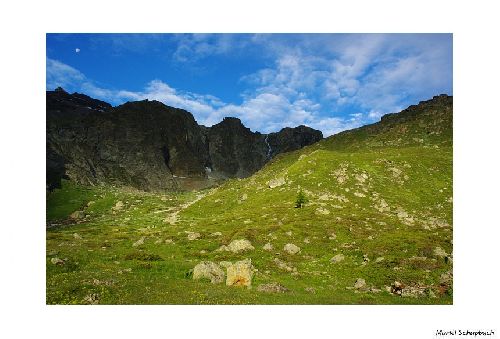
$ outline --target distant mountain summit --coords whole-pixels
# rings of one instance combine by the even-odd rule
[[[453,132],[453,97],[445,94],[441,94],[429,100],[422,101],[416,105],[412,105],[398,113],[392,113],[382,116],[379,122],[339,133],[327,138],[322,141],[322,145],[329,145],[332,149],[342,151],[351,151],[368,148],[375,150],[381,147],[387,147],[420,146],[427,147],[452,146]]]
[[[146,190],[192,189],[206,187],[226,178],[242,178],[252,175],[278,154],[298,149],[323,139],[322,133],[309,127],[286,128],[268,135],[250,131],[236,118],[226,118],[221,122],[211,127],[199,126],[190,112],[167,106],[160,102],[146,100],[126,103],[116,107],[83,94],[76,93],[70,94],[59,86],[56,90],[46,92],[47,128],[46,133],[47,185],[50,189],[59,186],[61,178],[68,178],[82,184],[92,185],[105,184],[134,187]]]

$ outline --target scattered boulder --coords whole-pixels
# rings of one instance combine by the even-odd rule
[[[327,209],[322,207],[320,207],[316,209],[315,213],[319,215],[329,215],[330,213],[331,212]]]
[[[77,233],[73,233],[73,235],[74,239],[78,240],[82,240],[83,238]]]
[[[92,293],[88,295],[83,299],[83,302],[89,304],[94,305],[99,304],[99,298],[100,300],[99,294],[96,293]]]
[[[118,201],[115,205],[116,206],[112,207],[112,210],[117,211],[121,210],[122,208],[123,210],[124,204],[122,201]]]
[[[272,251],[273,249],[273,247],[271,243],[266,243],[263,247],[264,250],[268,251]]]
[[[354,288],[360,290],[358,289],[362,289],[366,287],[366,283],[364,279],[360,278],[358,278],[355,283],[354,286]]]
[[[362,173],[360,174],[356,174],[355,176],[356,182],[357,180],[359,184],[363,184],[369,177],[366,173]]]
[[[188,240],[193,241],[191,240],[195,240],[201,237],[201,234],[197,232],[187,232],[188,236],[187,235]]]
[[[164,219],[163,222],[173,225],[177,223],[179,220],[178,214],[179,213],[175,212],[171,214]]]
[[[391,285],[390,289],[391,293],[398,295],[401,295],[403,290],[405,287],[405,285],[397,281],[396,281]]]
[[[335,240],[337,238],[336,234],[332,232],[329,236],[329,240]]]
[[[347,173],[348,165],[347,163],[343,163],[339,166],[341,167],[337,169],[331,174],[335,177],[336,177],[337,182],[342,185],[343,184],[348,180],[349,176]]]
[[[450,226],[446,221],[435,217],[430,217],[423,221],[423,228],[429,230],[435,229],[438,228],[449,228]]]
[[[379,263],[383,261],[384,260],[386,259],[383,257],[378,257],[375,259],[375,263]]]
[[[250,287],[251,285],[253,273],[253,267],[251,263],[251,259],[244,259],[246,260],[239,261],[227,267],[227,273],[226,286],[245,286]]]
[[[411,285],[406,285],[397,281],[395,281],[389,289],[386,288],[390,293],[404,297],[418,298],[419,297],[435,297],[434,292],[430,289],[426,287],[415,284]]]
[[[250,250],[254,250],[254,248],[249,240],[243,239],[236,239],[238,240],[233,240],[228,246],[229,250],[234,253],[236,253]]]
[[[312,294],[315,294],[316,292],[315,288],[311,287],[307,287],[306,286],[305,291]]]
[[[280,269],[284,270],[288,272],[291,272],[296,271],[296,267],[295,269],[294,267],[289,265],[285,262],[279,259],[280,258],[276,258],[275,257],[274,262],[278,267]]]
[[[452,271],[448,271],[440,275],[440,283],[443,284],[448,284],[452,282],[453,278],[453,273]]]
[[[289,291],[289,289],[276,282],[271,282],[273,283],[263,284],[259,285],[257,289],[259,292],[272,293],[284,293]]]
[[[398,179],[401,175],[403,173],[402,170],[396,167],[389,167],[388,169],[389,171],[392,175],[394,179]]]
[[[435,256],[439,257],[443,257],[443,258],[448,256],[448,255],[442,248],[438,246],[438,247],[435,248],[433,252]]]
[[[336,255],[330,259],[330,262],[333,263],[337,263],[343,261],[345,258],[343,254],[338,254]]]
[[[211,233],[210,236],[215,237],[222,236],[222,233],[220,232],[213,232],[215,233]]]
[[[51,258],[51,263],[55,265],[64,265],[65,263],[62,259],[55,257],[53,258]]]
[[[195,266],[193,270],[193,279],[196,280],[206,278],[204,279],[209,279],[212,284],[223,283],[225,275],[221,267],[213,262],[208,261],[204,261]]]
[[[401,293],[401,297],[409,297],[414,298],[425,297],[428,295],[427,290],[425,287],[414,285],[416,286],[407,286],[402,289]]]
[[[245,239],[236,239],[238,240],[234,240],[228,245],[223,245],[217,250],[220,251],[229,251],[235,253],[237,253],[250,250],[254,250],[254,248],[251,243],[251,242]]]
[[[142,237],[138,240],[135,242],[134,242],[132,246],[135,247],[137,247],[144,244],[145,238],[144,236]]]
[[[84,211],[83,211],[77,210],[79,211],[76,211],[70,214],[70,218],[74,220],[82,219],[86,216],[85,215]]]
[[[289,243],[284,246],[283,250],[289,254],[293,254],[292,255],[299,253],[301,249],[297,246],[291,243]]]
[[[402,223],[409,226],[413,225],[415,221],[415,219],[405,211],[401,208],[399,207],[396,212],[397,212],[397,216]]]
[[[285,179],[282,177],[278,178],[275,178],[270,180],[268,183],[269,188],[275,188],[281,186],[285,184]]]
[[[381,199],[377,201],[377,205],[374,206],[374,208],[378,210],[378,211],[383,213],[384,212],[388,212],[390,211],[390,207],[384,199]]]

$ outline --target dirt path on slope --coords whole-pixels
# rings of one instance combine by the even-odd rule
[[[180,216],[179,218],[179,213],[183,211],[185,209],[196,203],[202,199],[206,196],[213,194],[216,191],[212,190],[210,192],[202,193],[198,194],[194,199],[183,204],[171,210],[170,213],[164,220],[165,223],[169,223],[173,225],[179,222]]]

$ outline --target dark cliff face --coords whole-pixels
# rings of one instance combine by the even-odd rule
[[[71,179],[84,184],[92,184],[107,183],[141,188],[146,190],[159,189],[175,189],[177,185],[175,176],[205,177],[206,146],[203,142],[201,130],[190,113],[169,107],[154,101],[131,102],[114,108],[108,105],[94,106],[91,101],[80,101],[76,104],[75,95],[58,92],[48,92],[47,100],[47,173],[51,178],[50,186],[58,185],[53,180],[62,172]]]
[[[301,125],[295,128],[284,128],[278,132],[269,134],[267,138],[267,141],[270,147],[270,157],[274,157],[276,154],[293,151],[314,143],[321,140],[323,136],[321,131],[315,130],[309,127]]]
[[[146,190],[164,190],[197,188],[213,184],[213,180],[231,177],[246,177],[257,171],[275,154],[299,148],[316,141],[319,132],[302,126],[298,130],[288,129],[275,133],[281,137],[269,137],[277,146],[271,153],[265,135],[252,132],[236,118],[226,118],[220,123],[209,128],[197,124],[191,113],[184,110],[173,108],[156,101],[129,102],[116,107],[79,93],[69,94],[61,89],[47,92],[47,184],[49,188],[57,187],[63,177],[80,183],[94,185],[102,183],[134,187]],[[310,138],[311,131],[316,132],[316,137]]]
[[[246,177],[252,174],[261,168],[267,162],[267,147],[263,140],[263,136],[259,133],[254,133],[244,126],[238,118],[225,118],[222,122],[211,127],[208,132],[209,153],[213,175],[217,175],[229,177]]]

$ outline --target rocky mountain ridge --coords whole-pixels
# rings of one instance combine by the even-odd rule
[[[47,91],[46,103],[47,121],[46,129],[47,188],[59,187],[61,178],[69,178],[80,184],[95,185],[104,183],[120,186],[129,186],[145,190],[165,190],[192,189],[210,186],[223,179],[248,177],[260,169],[277,154],[295,150],[321,140],[323,136],[321,132],[305,126],[289,128],[267,135],[251,131],[236,118],[226,118],[221,122],[211,127],[199,126],[190,112],[167,106],[160,102],[146,100],[127,103],[114,107],[107,103],[79,93],[70,94],[58,87],[55,91]]]
[[[446,94],[439,94],[428,100],[422,101],[415,105],[412,105],[398,113],[391,113],[383,115],[379,121],[375,123],[339,133],[322,140],[321,143],[336,150],[350,152],[364,148],[377,149],[383,147],[421,146],[425,147],[448,146],[452,146],[453,128],[453,97]]]

